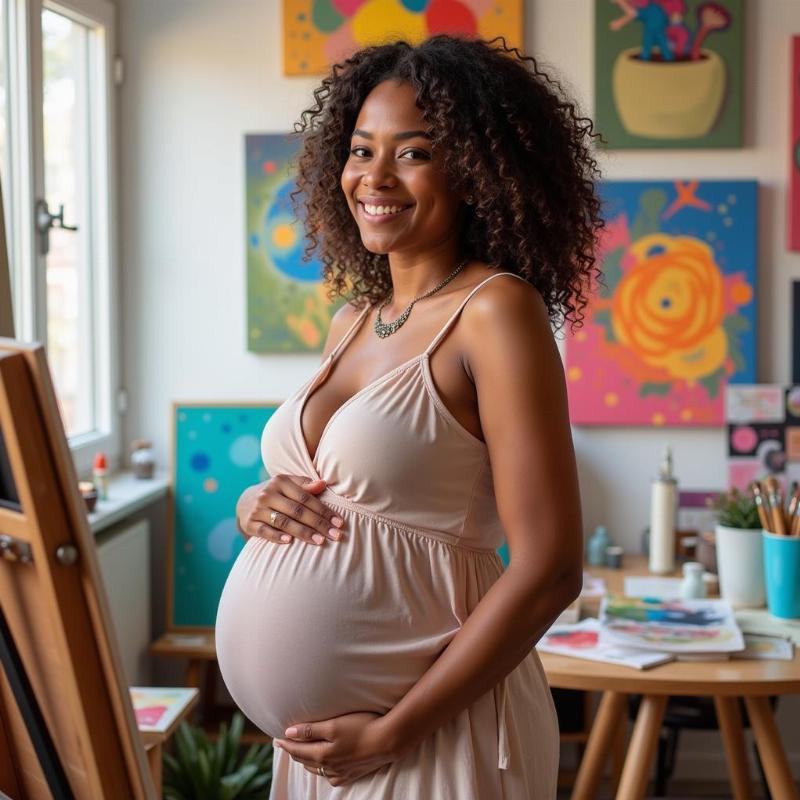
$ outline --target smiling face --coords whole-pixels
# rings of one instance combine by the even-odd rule
[[[375,87],[366,98],[359,113],[352,136],[350,153],[341,177],[341,186],[360,231],[362,242],[369,251],[377,254],[398,253],[413,257],[437,250],[457,237],[460,196],[452,190],[449,179],[441,169],[426,131],[428,126],[416,102],[416,93],[410,84],[388,79]]]

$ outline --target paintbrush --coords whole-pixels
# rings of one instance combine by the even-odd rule
[[[772,475],[764,481],[767,492],[767,495],[771,509],[774,531],[777,535],[787,535],[781,491],[777,480]]]
[[[766,530],[772,532],[770,515],[765,497],[761,485],[758,481],[753,481],[751,485],[751,489],[762,526]]]
[[[787,512],[787,525],[790,535],[795,536],[800,534],[800,488],[793,482],[794,489],[789,504]]]

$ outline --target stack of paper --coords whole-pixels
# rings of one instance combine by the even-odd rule
[[[672,654],[639,650],[600,643],[600,621],[596,618],[589,618],[571,625],[554,625],[536,645],[539,651],[610,663],[640,669],[646,669],[672,660]]]
[[[722,654],[744,650],[744,641],[730,605],[727,601],[718,599],[699,599],[685,600],[644,597],[609,596],[601,602],[600,617],[601,630],[600,642],[605,644],[672,653],[677,655],[690,654],[700,657],[718,658]]]

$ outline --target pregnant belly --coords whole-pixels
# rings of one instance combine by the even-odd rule
[[[280,737],[290,724],[320,720],[356,711],[386,712],[411,688],[451,640],[466,617],[457,587],[465,556],[447,547],[371,520],[359,530],[351,516],[345,540],[319,547],[296,541],[284,547],[256,538],[249,539],[233,566],[221,596],[216,623],[216,647],[221,674],[233,699],[251,721],[272,737]]]

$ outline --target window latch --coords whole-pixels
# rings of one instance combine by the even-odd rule
[[[36,202],[35,211],[35,222],[37,230],[40,236],[40,255],[46,255],[49,251],[49,233],[50,229],[55,228],[72,231],[77,231],[79,227],[70,225],[64,224],[64,205],[60,204],[58,214],[51,214],[46,200],[41,199]]]

